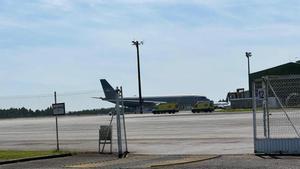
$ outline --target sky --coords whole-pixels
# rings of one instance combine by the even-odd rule
[[[244,52],[252,52],[251,63],[251,73],[289,62],[300,60],[300,1],[294,0],[195,0],[56,0],[0,0],[0,75],[1,79],[0,88],[0,108],[17,107],[23,106],[35,109],[51,105],[53,101],[52,92],[57,90],[59,102],[66,102],[67,109],[74,110],[109,107],[113,104],[90,98],[94,96],[104,96],[99,80],[105,77],[114,87],[123,86],[125,96],[138,96],[137,81],[136,48],[131,44],[131,40],[144,40],[144,45],[140,46],[141,75],[142,79],[142,92],[144,96],[177,95],[203,95],[213,100],[217,101],[226,97],[227,92],[234,91],[238,88],[248,88],[247,81],[247,59]]]

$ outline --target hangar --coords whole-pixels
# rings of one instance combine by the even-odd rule
[[[278,75],[300,75],[300,60],[296,62],[291,62],[281,65],[271,68],[256,72],[250,74],[249,84],[251,84],[256,79],[262,78],[263,76]],[[253,86],[249,85],[250,87],[250,91],[252,91],[252,87]],[[251,96],[251,92],[250,92],[250,96]]]
[[[257,72],[251,74],[250,78],[251,88],[254,103],[253,106],[253,121],[254,147],[255,153],[276,154],[300,154],[300,128],[299,119],[300,97],[300,61],[296,62],[291,62],[268,69]]]
[[[265,76],[281,76],[296,75],[300,75],[300,60],[295,62],[291,62],[277,66],[263,70],[256,72],[250,74],[249,80],[249,91],[247,91],[242,90],[243,93],[241,94],[239,89],[235,92],[229,92],[227,95],[227,100],[231,102],[231,107],[234,108],[251,108],[252,106],[252,102],[251,98],[252,96],[252,92],[248,92],[253,90],[252,89],[252,85],[250,85],[256,79],[260,79]],[[284,81],[282,81],[282,84],[284,84]]]

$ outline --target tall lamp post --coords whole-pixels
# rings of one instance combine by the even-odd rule
[[[139,45],[143,45],[143,41],[132,41],[132,45],[136,46],[137,52],[137,59],[138,75],[138,80],[139,96],[139,103],[140,113],[143,114],[143,110],[142,101],[143,103],[142,99],[141,84],[140,70],[140,66],[139,51]]]
[[[252,53],[251,52],[247,52],[245,53],[248,61],[248,87],[250,96],[251,96],[250,87],[251,83],[250,85],[250,58],[252,55]]]

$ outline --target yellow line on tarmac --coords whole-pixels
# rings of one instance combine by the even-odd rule
[[[191,163],[204,161],[213,159],[218,158],[221,156],[219,155],[215,156],[210,156],[194,157],[188,157],[180,159],[175,160],[171,160],[165,161],[159,164],[157,164],[151,165],[151,168],[160,167],[170,166],[175,165],[186,164]]]
[[[69,168],[96,168],[97,167],[97,163],[86,163],[84,164],[80,164],[68,166],[65,167]]]
[[[100,162],[93,162],[77,164],[73,165],[65,166],[67,168],[96,168],[112,166],[117,165],[126,165],[131,163],[134,167],[147,168],[163,167],[168,166],[184,164],[199,162],[216,158],[220,157],[220,155],[206,155],[204,156],[184,156],[177,158],[173,160],[164,160],[157,157],[146,157],[148,156],[143,157],[129,158],[112,160]],[[137,163],[144,162],[145,163],[134,166],[136,162],[139,162]],[[152,160],[156,161],[162,161],[160,162],[153,162]]]

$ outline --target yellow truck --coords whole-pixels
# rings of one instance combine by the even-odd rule
[[[179,108],[177,103],[161,103],[157,105],[156,105],[152,111],[153,114],[158,114],[169,113],[169,114],[173,113],[173,114],[179,111]]]
[[[210,112],[214,111],[214,106],[213,101],[199,101],[193,106],[192,111],[193,113],[206,112]]]

